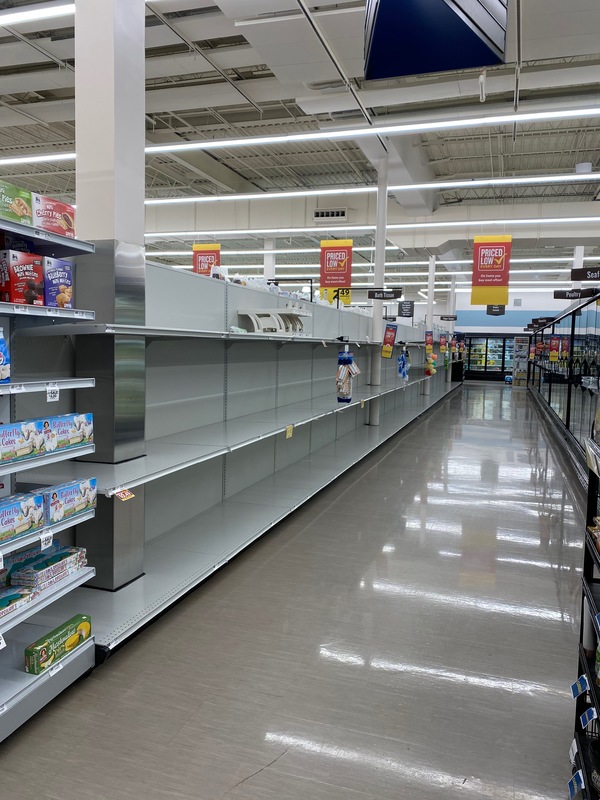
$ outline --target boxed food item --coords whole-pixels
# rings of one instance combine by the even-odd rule
[[[47,525],[54,525],[62,521],[86,512],[96,507],[97,499],[97,482],[95,477],[80,481],[75,481],[60,485],[47,488],[43,492],[43,497],[45,513],[45,521]]]
[[[82,568],[87,562],[85,548],[65,547],[48,553],[45,551],[40,553],[38,558],[30,564],[20,565],[11,573],[11,582],[21,586],[25,586],[39,591],[47,587],[52,579],[62,580],[68,574]]]
[[[4,569],[0,571],[0,587],[5,587],[11,584],[11,579],[15,570],[25,565],[31,564],[38,560],[42,552],[39,544],[15,553],[10,553],[4,557]],[[54,541],[50,547],[43,551],[47,555],[52,553],[60,549],[60,544]]]
[[[2,297],[3,302],[32,305],[43,305],[43,259],[39,255],[12,250],[5,250],[0,253],[0,270]]]
[[[44,498],[41,492],[31,494],[11,496],[0,500],[0,542],[8,541],[41,529],[44,525]]]
[[[33,674],[39,674],[90,638],[92,630],[91,623],[91,616],[79,614],[73,617],[32,644],[25,649],[25,672]]]
[[[0,217],[13,222],[31,226],[32,224],[32,197],[31,192],[27,191],[0,179]]]
[[[37,193],[32,193],[31,200],[33,226],[57,234],[71,238],[75,238],[75,209],[70,205]]]
[[[73,308],[72,300],[73,288],[72,267],[71,262],[60,259],[46,257],[43,259],[44,301],[44,305],[52,307],[67,308]]]
[[[17,461],[39,455],[45,452],[45,444],[42,426],[42,420],[30,420],[22,422],[0,425],[0,464]]]
[[[0,384],[10,383],[10,377],[11,373],[10,364],[10,357],[6,341],[4,337],[4,330],[0,326]]]
[[[43,430],[45,450],[49,452],[82,446],[93,442],[93,414],[68,414],[43,420]]]
[[[3,617],[32,600],[34,596],[32,590],[25,587],[15,586],[11,586],[0,591],[0,618]]]

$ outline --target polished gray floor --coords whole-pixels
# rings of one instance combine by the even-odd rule
[[[497,800],[558,800],[565,797],[574,710],[567,688],[575,676],[583,524],[527,391],[494,385],[467,384],[430,415],[364,461],[234,561],[0,746],[0,778],[3,791],[22,800],[71,800],[104,797],[114,800],[362,800],[467,798]]]

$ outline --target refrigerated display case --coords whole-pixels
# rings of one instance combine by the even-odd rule
[[[514,352],[514,337],[484,336],[482,337],[467,337],[467,353],[466,378],[490,380],[504,380],[505,375],[512,375]]]

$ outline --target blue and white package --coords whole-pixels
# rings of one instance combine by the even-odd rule
[[[72,267],[71,262],[55,258],[45,257],[43,260],[44,282],[44,305],[51,307],[68,308],[72,308],[73,302],[72,298],[73,290],[73,286]]]
[[[0,384],[10,383],[10,376],[11,372],[10,363],[10,356],[4,335],[3,328],[0,328]]]
[[[65,484],[49,487],[43,490],[43,497],[46,525],[54,525],[72,517],[85,513],[96,507],[97,499],[97,482],[95,478],[70,482]]]
[[[50,417],[40,421],[42,422],[45,451],[49,453],[59,450],[83,446],[93,442],[93,414],[68,414],[55,417]]]

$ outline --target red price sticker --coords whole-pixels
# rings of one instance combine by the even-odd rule
[[[126,501],[131,499],[135,497],[135,495],[131,491],[127,489],[123,489],[123,490],[115,492],[115,496],[122,501]]]

